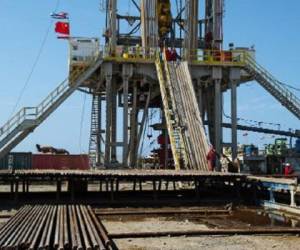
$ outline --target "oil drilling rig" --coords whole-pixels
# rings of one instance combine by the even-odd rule
[[[138,3],[134,0],[127,0],[133,3],[139,15],[125,15],[118,12],[118,5],[122,1],[112,0],[101,1],[107,15],[104,35],[105,43],[100,45],[99,38],[87,38],[73,37],[69,39],[70,50],[69,67],[70,72],[68,77],[36,107],[23,108],[0,129],[0,158],[9,152],[40,124],[72,94],[79,88],[93,95],[89,151],[92,166],[117,167],[138,167],[138,151],[141,143],[146,120],[151,109],[158,108],[162,111],[161,122],[156,126],[164,132],[165,141],[169,141],[170,147],[166,147],[166,156],[173,159],[172,169],[190,169],[206,171],[208,169],[206,157],[211,143],[217,152],[222,152],[223,141],[222,128],[222,98],[225,91],[231,90],[231,137],[232,159],[237,157],[237,87],[245,82],[255,80],[260,84],[284,106],[297,117],[300,118],[300,100],[260,65],[256,62],[255,53],[251,48],[239,48],[232,45],[225,51],[223,45],[223,28],[224,0],[208,0],[204,1],[194,0],[142,0]],[[168,60],[166,50],[177,54],[175,60]],[[124,24],[128,23],[133,29],[129,32],[123,32]],[[117,124],[122,124],[122,131],[118,130]],[[199,15],[204,12],[204,16]]]

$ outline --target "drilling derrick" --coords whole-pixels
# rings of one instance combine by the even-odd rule
[[[101,3],[106,13],[106,26],[103,34],[105,43],[100,45],[99,38],[86,38],[74,37],[70,38],[69,77],[36,107],[22,109],[0,128],[0,158],[9,152],[48,117],[73,93],[78,89],[93,95],[93,102],[91,116],[91,131],[89,148],[91,165],[97,167],[115,168],[120,167],[140,167],[139,157],[149,116],[154,109],[159,110],[159,121],[152,127],[161,132],[160,142],[163,146],[157,150],[161,159],[159,168],[188,169],[207,171],[208,165],[206,157],[211,143],[218,153],[222,153],[224,143],[222,129],[223,124],[222,105],[224,92],[231,90],[231,143],[233,160],[237,155],[237,87],[244,82],[255,80],[271,94],[296,117],[300,118],[300,100],[256,61],[254,49],[230,47],[228,51],[223,49],[223,22],[224,0],[205,0],[205,6],[201,6],[198,0],[141,0],[139,5],[135,0],[130,0],[139,15],[120,13],[118,5],[122,1],[108,0]],[[204,16],[200,17],[201,7],[204,11]],[[124,31],[125,23],[130,30]]]

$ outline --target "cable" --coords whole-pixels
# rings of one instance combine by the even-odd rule
[[[82,135],[83,127],[84,117],[85,113],[86,95],[87,94],[83,93],[83,98],[84,96],[83,103],[81,114],[80,126],[79,139],[79,148],[81,154],[82,152]]]
[[[12,110],[11,115],[12,116],[18,106],[29,83],[33,74],[38,63],[42,53],[45,45],[51,28],[53,24],[54,20],[51,20],[49,25],[47,29],[46,28],[46,32],[41,44],[40,48],[39,48],[37,56],[33,64],[28,76],[22,88],[15,104]],[[57,0],[55,7],[53,12],[55,13],[58,9],[60,4],[60,0]]]
[[[253,127],[256,125],[260,126],[259,127],[264,124],[272,126],[276,126],[278,129],[279,130],[280,130],[281,124],[279,123],[274,123],[259,121],[248,119],[238,117],[237,120],[239,121],[243,121],[247,124]],[[223,98],[223,103],[222,107],[223,105],[222,112],[224,117],[228,119],[232,120],[232,117],[226,114],[224,110],[224,100]],[[253,124],[254,123],[256,124]]]
[[[300,91],[300,88],[295,87],[291,85],[284,83],[280,81],[277,81],[278,83],[282,85],[287,87],[296,91]]]

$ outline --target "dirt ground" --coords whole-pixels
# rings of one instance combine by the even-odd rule
[[[119,249],[130,250],[158,250],[162,249],[179,250],[196,250],[200,249],[219,250],[265,250],[278,249],[283,250],[300,249],[300,237],[283,235],[281,236],[212,236],[190,237],[169,237],[138,239],[116,239],[115,242]],[[194,220],[191,218],[188,219],[159,217],[153,218],[126,218],[108,217],[102,220],[109,233],[140,232],[171,231],[192,230],[211,229],[219,223],[219,228],[223,227],[225,224],[232,226],[229,228],[240,227],[250,227],[251,225],[247,223],[247,220],[243,221],[237,219],[228,221],[229,218],[223,220],[218,218],[205,218],[203,224],[201,219]]]
[[[263,236],[231,236],[227,237],[221,236],[213,236],[211,237],[184,237],[172,238],[168,237],[160,238],[134,239],[127,239],[115,240],[115,242],[120,249],[125,250],[159,250],[163,249],[174,250],[197,250],[201,249],[216,250],[269,250],[273,249],[288,250],[300,250],[300,238],[293,236]]]

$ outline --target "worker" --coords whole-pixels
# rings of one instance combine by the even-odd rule
[[[289,176],[289,175],[293,174],[294,171],[292,165],[290,163],[286,163],[284,167],[284,174],[285,176]]]
[[[208,167],[209,171],[213,171],[215,170],[216,162],[217,155],[215,150],[213,146],[211,146],[209,151],[207,155]]]
[[[165,57],[167,61],[172,61],[172,51],[170,49],[166,48],[165,49]]]

